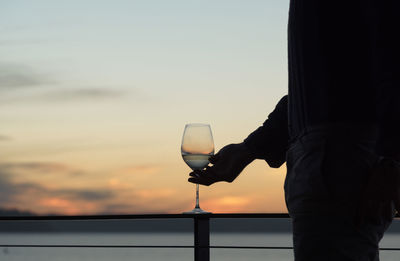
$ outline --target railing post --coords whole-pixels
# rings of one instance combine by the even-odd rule
[[[209,217],[204,216],[200,215],[194,217],[194,243],[195,247],[194,252],[195,257],[194,260],[197,261],[208,261],[210,260],[210,256],[209,241],[210,236],[209,221]]]

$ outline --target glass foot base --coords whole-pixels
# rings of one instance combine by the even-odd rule
[[[185,214],[211,214],[211,212],[209,212],[205,211],[200,208],[194,208],[193,210],[185,212],[182,213]]]

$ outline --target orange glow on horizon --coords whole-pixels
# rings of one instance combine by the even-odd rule
[[[45,198],[39,201],[39,208],[42,208],[42,211],[46,211],[49,213],[53,212],[59,214],[57,213],[62,213],[68,215],[75,215],[83,213],[93,213],[96,209],[96,205],[88,202],[76,202],[60,198],[53,197],[55,198]]]
[[[246,207],[246,206],[251,200],[251,198],[242,196],[242,197],[227,196],[222,198],[211,200],[206,200],[201,203],[205,206],[207,206],[207,210],[213,212],[217,213],[230,212],[236,212],[236,213],[245,211]]]

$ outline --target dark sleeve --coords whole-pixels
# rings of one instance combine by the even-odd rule
[[[270,167],[277,168],[281,166],[286,160],[286,153],[288,146],[289,139],[288,128],[288,98],[286,94],[278,103],[272,113],[270,113],[267,119],[263,124],[263,125],[250,134],[244,141],[245,145],[247,146],[257,159],[264,159]]]
[[[399,99],[400,95],[399,87],[395,88],[389,88],[384,91],[388,92],[386,99],[382,99],[384,106],[382,106],[384,109],[381,118],[380,133],[379,138],[377,144],[377,150],[378,154],[386,157],[397,158],[400,154],[400,103]]]
[[[381,93],[380,102],[381,113],[380,118],[380,136],[378,142],[378,153],[383,156],[397,158],[400,154],[400,71],[400,40],[395,33],[398,29],[399,25],[398,16],[398,11],[400,7],[400,1],[382,1],[383,8],[381,22],[378,41],[377,40],[378,47],[376,52],[378,56],[377,66],[379,89]]]

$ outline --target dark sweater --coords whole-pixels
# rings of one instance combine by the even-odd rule
[[[367,126],[378,130],[376,139],[377,143],[376,152],[384,156],[392,156],[399,153],[400,145],[400,39],[398,35],[400,24],[398,13],[400,6],[400,0],[374,0],[352,1],[344,0],[332,1],[310,0],[305,1],[291,0],[290,7],[288,29],[289,86],[288,95],[282,98],[262,126],[249,135],[245,142],[257,158],[266,160],[271,167],[280,167],[285,161],[289,139],[293,139],[310,126],[328,126],[337,124]]]

